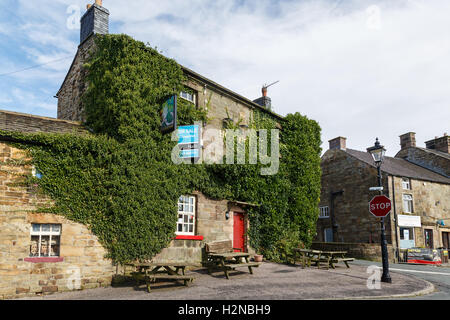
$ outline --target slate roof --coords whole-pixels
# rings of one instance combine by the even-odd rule
[[[385,156],[384,160],[381,167],[381,170],[386,173],[395,176],[406,177],[415,179],[442,183],[446,184],[450,184],[450,179],[444,176],[439,174],[401,158],[396,158]],[[365,163],[375,167],[374,161],[369,153],[351,149],[346,149],[346,152],[350,155]]]
[[[440,151],[433,149],[429,149],[418,147],[414,147],[416,148],[426,152],[431,153],[433,154],[447,159],[450,160],[450,154]]]

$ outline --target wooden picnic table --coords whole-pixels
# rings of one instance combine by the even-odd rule
[[[347,251],[323,251],[319,250],[301,249],[297,248],[293,250],[297,255],[298,252],[301,256],[302,266],[303,269],[306,265],[311,266],[311,262],[314,262],[319,269],[321,267],[321,263],[325,264],[327,269],[331,268],[335,269],[335,263],[343,262],[350,269],[348,262],[353,261],[353,258],[346,258]],[[294,264],[296,260],[296,255],[294,259]]]
[[[186,263],[161,262],[159,263],[129,263],[124,266],[130,266],[136,270],[130,273],[137,283],[137,286],[142,279],[146,282],[148,292],[151,292],[150,282],[156,282],[156,279],[176,280],[176,281],[180,280],[184,281],[184,285],[187,286],[196,278],[191,275],[186,275],[185,272],[186,267],[193,266],[197,265]],[[181,269],[181,275],[179,272]]]
[[[208,253],[208,257],[210,261],[208,268],[208,273],[211,273],[212,268],[217,268],[221,270],[225,273],[226,278],[229,279],[229,271],[237,268],[244,267],[248,267],[249,273],[253,274],[252,267],[258,267],[261,263],[254,262],[250,262],[249,258],[251,254],[242,252],[226,252],[224,253]],[[244,262],[242,261],[242,257],[246,261]]]

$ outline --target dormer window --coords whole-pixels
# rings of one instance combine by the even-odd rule
[[[180,94],[180,97],[194,104],[195,104],[196,99],[194,98],[196,98],[195,93],[190,93],[186,91],[182,91]]]

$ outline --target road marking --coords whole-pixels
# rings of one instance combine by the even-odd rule
[[[425,271],[412,270],[406,269],[399,269],[391,268],[388,270],[397,271],[413,272],[418,273],[432,274],[441,275],[445,275],[450,276],[450,273],[443,273],[439,272]]]

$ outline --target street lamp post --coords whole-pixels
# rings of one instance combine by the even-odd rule
[[[382,257],[383,273],[381,279],[382,282],[391,283],[392,281],[389,272],[389,266],[387,244],[385,230],[384,216],[381,219],[381,245]],[[378,187],[382,187],[381,165],[383,161],[384,157],[386,151],[383,146],[379,142],[377,137],[376,139],[375,146],[367,148],[367,150],[373,158],[377,168],[378,174]],[[382,188],[379,188],[380,195],[384,194],[383,193]]]

